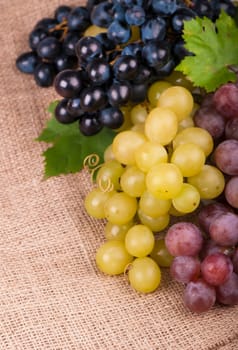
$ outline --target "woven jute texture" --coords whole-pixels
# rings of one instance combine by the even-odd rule
[[[163,273],[161,289],[150,295],[141,295],[132,290],[123,276],[111,277],[99,273],[95,265],[95,251],[104,240],[103,231],[104,223],[89,218],[84,211],[83,202],[84,197],[91,187],[89,176],[86,172],[67,176],[62,176],[43,181],[43,159],[40,155],[46,146],[33,140],[39,135],[49,115],[45,110],[49,102],[57,97],[53,88],[41,89],[36,86],[32,78],[17,71],[15,65],[16,56],[27,50],[28,33],[40,18],[52,16],[55,8],[62,3],[58,0],[0,0],[0,20],[1,24],[0,39],[0,217],[0,350],[177,350],[234,350],[238,348],[238,307],[214,307],[210,312],[200,315],[193,315],[184,308],[182,301],[183,286],[171,281],[167,272]],[[80,1],[69,1],[65,0],[63,4],[80,5]]]

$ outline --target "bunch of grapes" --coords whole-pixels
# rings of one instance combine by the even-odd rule
[[[168,250],[163,239],[156,241],[155,234],[160,233],[168,227],[171,216],[184,215],[194,212],[199,206],[201,199],[211,200],[219,196],[224,189],[225,181],[222,172],[212,165],[205,163],[213,149],[213,140],[210,134],[204,129],[192,126],[192,115],[194,111],[194,103],[192,95],[188,90],[181,86],[171,86],[168,82],[158,81],[153,84],[149,90],[148,95],[150,103],[146,106],[139,104],[133,107],[130,112],[131,118],[137,123],[129,130],[119,132],[105,153],[105,162],[98,171],[96,177],[97,186],[85,197],[85,208],[90,216],[100,219],[107,219],[105,230],[105,235],[108,241],[101,246],[96,255],[96,261],[100,270],[108,274],[119,274],[128,268],[128,275],[129,281],[133,288],[140,292],[152,292],[158,287],[160,280],[160,266],[169,266],[172,260],[173,252]],[[200,237],[199,250],[203,239]],[[161,263],[161,250],[163,258]]]
[[[170,253],[175,256],[170,268],[171,275],[176,280],[186,285],[184,293],[184,303],[191,311],[198,312],[208,311],[216,302],[225,305],[234,305],[238,303],[238,219],[237,211],[238,205],[238,88],[236,83],[228,83],[218,88],[216,92],[206,96],[201,105],[194,113],[194,124],[206,130],[212,135],[215,145],[214,151],[210,160],[223,174],[226,180],[224,191],[217,201],[202,207],[198,214],[198,227],[186,222],[171,226],[166,235],[166,246]]]
[[[218,202],[214,202],[203,207],[198,214],[198,226],[192,223],[186,222],[180,222],[173,225],[168,229],[165,238],[165,243],[168,250],[174,257],[170,267],[170,271],[172,278],[181,283],[185,284],[185,288],[183,297],[184,303],[191,311],[199,313],[207,311],[217,302],[224,305],[233,305],[238,304],[238,221],[238,215],[233,212],[232,209]]]
[[[85,207],[88,214],[94,218],[106,220],[105,229],[106,242],[96,252],[96,264],[102,272],[110,275],[127,274],[130,285],[138,292],[147,293],[155,291],[161,283],[161,267],[170,267],[171,276],[178,282],[185,284],[184,303],[191,311],[200,313],[208,310],[217,302],[226,305],[238,304],[238,85],[234,83],[223,84],[215,93],[206,95],[199,107],[193,100],[194,86],[180,74],[172,70],[189,53],[184,47],[182,36],[183,22],[197,16],[217,19],[221,10],[225,10],[230,16],[235,16],[235,9],[231,1],[129,0],[113,0],[109,1],[89,0],[86,5],[77,7],[61,6],[57,8],[53,18],[44,18],[36,24],[29,37],[30,50],[18,57],[16,64],[20,71],[33,75],[37,85],[44,87],[53,86],[61,98],[55,110],[55,117],[60,123],[67,124],[78,121],[81,133],[87,136],[96,134],[104,127],[115,129],[117,133],[112,144],[104,152],[104,164],[95,173],[96,185],[85,199]],[[189,222],[193,213],[196,217],[193,223]]]
[[[82,6],[75,8],[63,5],[56,8],[54,15],[54,17],[44,18],[38,21],[30,33],[28,38],[28,42],[30,51],[22,53],[16,60],[16,65],[19,70],[24,73],[33,75],[36,84],[42,87],[47,87],[52,86],[55,77],[57,73],[66,69],[77,68],[77,59],[75,53],[75,44],[82,36],[85,30],[90,24],[90,8],[89,4],[86,6]]]
[[[222,8],[231,15],[235,14],[235,9],[231,1],[212,1],[152,0],[148,1],[138,0],[120,0],[102,1],[88,1],[86,5],[73,8],[66,6],[61,6],[56,9],[54,18],[46,18],[38,22],[29,37],[29,44],[31,51],[23,54],[17,58],[17,67],[23,72],[33,74],[37,84],[43,87],[54,85],[57,93],[62,97],[55,111],[55,118],[62,123],[72,123],[79,119],[79,130],[86,136],[95,135],[105,126],[116,130],[122,126],[124,119],[121,107],[129,102],[138,103],[145,100],[149,85],[154,81],[169,75],[184,56],[190,53],[185,49],[182,37],[183,22],[198,16],[207,16],[215,21]]]

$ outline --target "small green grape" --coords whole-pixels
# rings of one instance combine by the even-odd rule
[[[137,291],[143,293],[150,293],[155,291],[158,287],[160,283],[161,279],[161,273],[160,269],[158,265],[152,258],[148,257],[141,258],[137,258],[131,263],[128,274],[129,281],[131,286]]]
[[[126,235],[128,231],[133,225],[133,221],[131,221],[125,224],[120,225],[114,224],[108,221],[105,226],[105,238],[108,240],[112,240],[112,239],[116,240],[120,240],[124,241]]]
[[[123,131],[117,134],[114,139],[112,145],[113,154],[114,154],[116,159],[121,163],[127,165],[135,165],[135,153],[136,149],[146,141],[146,139],[144,135],[135,131],[127,130],[128,131]]]
[[[148,172],[146,178],[146,183],[148,191],[152,193],[156,197],[162,199],[171,199],[178,195],[181,190],[183,182],[183,176],[179,168],[175,164],[169,163],[161,163],[153,166]]]
[[[184,177],[194,176],[200,172],[202,168],[205,163],[206,158],[204,152],[201,147],[193,143],[186,143],[178,146],[174,151],[171,157],[171,163],[172,163],[178,166]]]
[[[136,257],[144,257],[148,255],[152,250],[154,246],[154,242],[155,240],[153,232],[146,226],[144,225],[138,224],[140,225],[135,225],[129,229],[126,235],[125,240],[125,245],[128,252],[132,255]]]
[[[151,110],[145,122],[145,134],[148,139],[152,142],[159,143],[164,146],[170,143],[174,138],[177,132],[178,128],[178,119],[175,113],[171,110],[167,108],[156,107]]]
[[[102,191],[99,188],[95,188],[86,195],[84,203],[87,213],[91,216],[98,219],[101,219],[105,218],[105,217],[104,205],[108,199],[114,194],[115,194],[115,191],[106,192]]]
[[[166,214],[155,217],[155,218],[145,214],[141,209],[138,209],[138,216],[142,224],[147,226],[149,228],[154,232],[159,232],[166,228],[169,224],[170,218],[170,216],[167,212]]]
[[[171,86],[162,93],[158,101],[158,105],[159,107],[168,108],[173,111],[174,111],[177,116],[178,120],[179,121],[180,121],[189,117],[193,109],[193,97],[190,91],[187,89],[181,86]]]
[[[154,259],[160,267],[170,267],[174,257],[170,254],[166,247],[164,238],[160,238],[160,239],[155,240],[154,248],[150,254],[150,257]]]
[[[132,262],[133,258],[126,250],[124,242],[116,240],[111,240],[106,242],[100,246],[96,253],[96,263],[100,271],[106,274],[111,275],[117,275],[123,273],[127,265]]]
[[[195,187],[190,184],[186,183],[184,183],[180,192],[176,197],[172,199],[172,201],[174,208],[180,212],[185,213],[190,213],[196,210],[196,209],[199,205],[200,201],[200,196],[199,192]]]
[[[161,80],[163,81],[158,81],[152,84],[149,88],[147,93],[148,99],[152,107],[156,107],[160,96],[163,92],[164,91],[172,85],[169,82],[165,81]]]
[[[122,225],[127,223],[132,220],[137,210],[137,203],[136,199],[123,192],[113,194],[105,203],[104,206],[104,210],[105,216],[107,220],[114,224]]]
[[[145,175],[138,167],[134,166],[130,166],[125,169],[125,170],[120,179],[120,184],[123,191],[128,194],[132,197],[140,197],[146,189],[145,182]]]
[[[197,175],[190,177],[187,178],[188,183],[196,187],[199,192],[202,199],[213,199],[217,197],[223,192],[225,185],[225,181],[223,173],[220,170],[213,166],[205,164],[202,169]]]

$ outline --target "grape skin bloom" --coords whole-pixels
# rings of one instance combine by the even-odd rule
[[[189,222],[180,222],[171,226],[168,230],[166,234],[165,239],[166,246],[171,255],[176,256],[196,256],[200,251],[202,247],[203,241],[202,233],[197,226]]]
[[[200,280],[189,282],[186,287],[184,293],[184,302],[186,307],[191,311],[196,313],[200,313],[205,312],[212,308],[215,303],[216,299],[216,293],[215,288],[211,286],[202,279],[198,279]]]

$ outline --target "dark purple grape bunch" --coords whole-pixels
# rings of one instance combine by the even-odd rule
[[[132,35],[132,27],[139,27],[141,44],[135,43],[127,47],[123,53],[142,57],[143,63],[140,70],[146,70],[138,79],[147,78],[148,70],[152,71],[152,75],[168,75],[184,56],[190,53],[185,49],[181,35],[184,21],[189,20],[197,16],[207,16],[215,20],[223,8],[229,15],[235,16],[235,7],[230,0],[217,1],[199,0],[191,1],[188,8],[186,1],[178,0],[113,0],[109,1],[97,0],[88,0],[85,6],[79,6],[75,8],[63,5],[55,9],[54,17],[40,19],[29,35],[28,41],[30,50],[20,55],[16,61],[16,66],[22,73],[33,74],[38,86],[47,87],[52,85],[56,74],[61,71],[75,67],[77,63],[75,48],[76,43],[83,35],[86,28],[93,24],[107,29],[107,33],[102,33],[96,36],[103,44],[107,50],[111,50],[111,59],[119,54],[114,46],[127,43]],[[135,95],[145,90],[141,86],[136,88]]]
[[[174,257],[170,269],[170,273],[173,279],[185,285],[183,300],[186,307],[191,311],[197,313],[205,312],[209,310],[217,303],[224,305],[234,305],[238,304],[238,215],[233,212],[232,208],[216,202],[203,206],[198,215],[198,225],[188,222],[180,222],[173,225],[168,229],[165,238],[165,243],[168,250]]]
[[[63,99],[56,108],[55,115],[59,122],[70,123],[78,119],[81,132],[85,135],[89,136],[98,132],[104,127],[115,129],[120,128],[124,121],[124,116],[119,107],[129,102],[136,103],[143,102],[146,98],[147,94],[148,84],[155,78],[155,74],[152,75],[153,61],[150,68],[141,55],[134,54],[136,50],[142,48],[142,43],[130,44],[126,46],[117,53],[116,47],[117,43],[108,37],[104,32],[94,37],[84,36],[76,43],[75,50],[78,60],[79,69],[68,69],[57,74],[54,83],[55,90]],[[158,46],[155,42],[158,57],[157,62],[157,66],[167,64],[169,55],[168,48],[161,43]],[[72,111],[72,105],[76,105],[74,101],[77,101],[77,107]]]
[[[56,118],[59,122],[66,123],[71,123],[78,119],[81,132],[85,135],[89,136],[97,133],[104,127],[115,129],[120,127],[124,123],[124,118],[119,106],[129,101],[130,93],[130,89],[127,81],[129,77],[134,77],[138,70],[138,66],[136,58],[129,56],[119,56],[126,59],[120,63],[127,65],[121,73],[119,60],[114,65],[110,64],[105,47],[98,38],[85,36],[78,41],[75,48],[79,64],[78,70],[69,69],[61,72],[55,78],[54,85],[56,92],[63,97],[56,108],[55,113]],[[117,75],[119,81],[114,81]]]
[[[189,54],[185,48],[182,38],[182,32],[184,21],[200,16],[208,15],[215,19],[221,8],[228,12],[232,12],[233,6],[229,0],[217,2],[203,1],[193,1],[188,7],[186,1],[172,0],[113,0],[109,1],[95,0],[88,0],[86,6],[80,6],[72,9],[68,6],[61,6],[56,9],[54,18],[45,18],[38,22],[29,37],[29,44],[31,51],[24,53],[17,58],[16,64],[20,71],[33,75],[37,84],[43,87],[54,85],[56,91],[63,98],[59,103],[55,112],[55,117],[59,122],[67,124],[79,120],[79,126],[82,133],[88,136],[96,134],[104,127],[118,129],[123,124],[124,120],[120,107],[130,102],[135,103],[143,102],[147,97],[148,86],[154,81],[169,75],[184,56]],[[105,28],[107,32],[101,32],[93,37],[84,36],[85,30],[91,25]]]
[[[84,31],[90,24],[90,18],[89,5],[73,8],[63,5],[55,9],[54,17],[44,18],[38,21],[28,37],[29,51],[22,53],[16,60],[16,65],[19,70],[24,73],[33,75],[36,83],[41,87],[47,87],[52,86],[55,77],[57,73],[66,69],[71,69],[77,67],[77,58],[75,52],[75,44],[82,36]]]
[[[59,73],[56,78],[54,86],[58,94],[64,98],[56,109],[56,117],[59,122],[69,123],[79,119],[80,131],[87,136],[95,134],[105,127],[117,129],[123,124],[124,118],[120,108],[128,102],[139,103],[146,100],[148,87],[153,81],[161,79],[170,74],[178,62],[188,53],[182,46],[181,35],[184,21],[193,18],[197,15],[203,16],[206,10],[212,12],[212,7],[201,7],[194,3],[194,9],[187,7],[185,3],[174,0],[167,1],[119,0],[101,1],[97,4],[92,5],[90,17],[91,24],[104,28],[107,32],[98,34],[94,37],[83,37],[75,44],[75,50],[78,60],[78,69]],[[133,38],[132,27],[137,28],[137,38]]]

